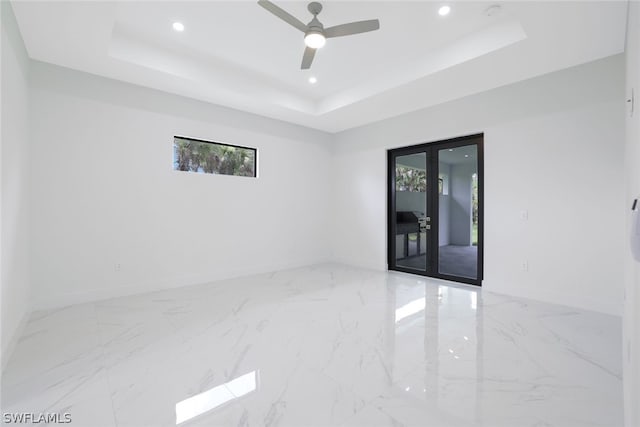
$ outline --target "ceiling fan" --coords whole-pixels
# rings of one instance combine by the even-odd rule
[[[302,60],[301,69],[309,69],[314,58],[316,50],[324,46],[327,38],[339,37],[379,30],[379,19],[360,21],[324,28],[323,24],[318,20],[317,16],[322,10],[322,5],[317,2],[310,2],[307,9],[314,15],[312,19],[307,25],[275,4],[268,0],[259,0],[258,4],[287,23],[305,33],[304,41],[306,46]]]

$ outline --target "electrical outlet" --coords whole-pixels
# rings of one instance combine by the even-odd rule
[[[523,220],[528,220],[528,210],[521,210],[520,213],[520,219]]]
[[[114,271],[118,272],[121,271],[121,265],[120,263],[116,263],[114,266]]]
[[[527,260],[523,260],[521,264],[521,268],[523,272],[528,272],[529,268],[529,265]]]

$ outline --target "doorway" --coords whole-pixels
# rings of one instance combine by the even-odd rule
[[[388,155],[388,265],[389,269],[481,286],[483,274],[483,134],[469,136],[389,150]]]

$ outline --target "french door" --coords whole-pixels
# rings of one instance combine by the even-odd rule
[[[388,265],[389,269],[477,285],[481,285],[483,273],[483,136],[480,134],[396,149],[388,150]]]

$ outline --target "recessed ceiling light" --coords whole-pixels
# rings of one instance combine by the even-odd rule
[[[447,150],[450,151],[450,152],[455,150],[452,149]]]
[[[470,156],[467,154],[463,157],[467,158]]]
[[[446,5],[444,5],[439,8],[438,12],[440,16],[445,16],[449,14],[451,10],[450,6]]]
[[[185,27],[184,26],[181,22],[174,22],[172,26],[175,31],[180,32],[184,31]]]
[[[317,78],[313,76],[310,76],[308,80],[310,84],[314,84],[317,83]]]

